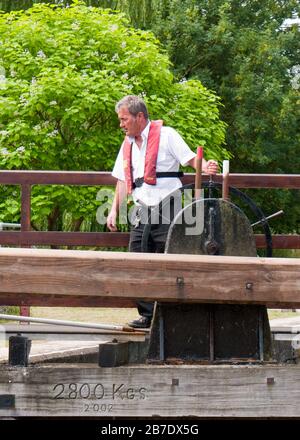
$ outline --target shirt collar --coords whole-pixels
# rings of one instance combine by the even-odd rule
[[[142,132],[141,135],[143,139],[143,142],[148,139],[149,132],[150,128],[150,120],[148,120],[148,122],[146,126]],[[129,137],[130,142],[134,142],[135,140],[135,138],[133,137]]]

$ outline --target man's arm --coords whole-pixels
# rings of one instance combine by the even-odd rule
[[[204,173],[213,175],[217,173],[219,170],[219,168],[218,163],[214,160],[210,160],[206,161],[203,157],[202,162],[202,170]],[[195,157],[189,161],[188,164],[189,165],[195,169],[196,169],[196,157]]]
[[[126,184],[123,180],[118,180],[116,187],[115,195],[114,198],[111,210],[107,218],[107,223],[106,223],[108,228],[111,232],[115,232],[118,230],[117,227],[117,217],[119,212],[119,208],[121,204],[127,196]]]

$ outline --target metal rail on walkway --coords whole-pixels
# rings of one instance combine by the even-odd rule
[[[90,323],[74,321],[60,320],[44,318],[24,317],[25,316],[14,315],[0,314],[0,319],[15,321],[26,322],[30,323],[30,322],[47,324],[63,326],[85,328],[111,330],[132,332],[136,330],[126,325],[117,325],[97,323]]]

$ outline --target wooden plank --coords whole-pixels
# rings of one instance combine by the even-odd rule
[[[217,418],[221,417],[240,418],[259,418],[300,417],[300,388],[294,385],[300,382],[300,365],[234,365],[202,365],[160,366],[148,365],[126,366],[114,368],[98,368],[89,364],[34,366],[23,368],[1,367],[0,376],[0,395],[8,395],[15,396],[15,408],[0,408],[1,417],[56,417],[60,416],[81,417],[180,417]]]
[[[287,235],[282,234],[280,235],[273,235],[272,238],[273,245],[273,249],[300,249],[300,235],[293,234]],[[262,234],[259,234],[255,235],[256,244],[257,248],[265,248],[266,246],[265,236]]]
[[[113,177],[110,172],[98,172],[92,171],[88,172],[72,171],[57,171],[23,170],[19,171],[15,170],[0,170],[0,184],[22,184],[22,183],[34,185],[40,184],[43,185],[55,184],[76,185],[116,185],[117,180]],[[232,173],[229,177],[229,185],[241,188],[277,188],[300,189],[300,174],[248,174]],[[186,173],[182,179],[184,184],[190,183],[194,183],[195,179],[195,173]],[[223,175],[219,174],[213,178],[216,181],[221,183]],[[203,174],[203,181],[208,181],[209,177]]]
[[[71,232],[49,231],[29,231],[25,232],[7,231],[0,231],[0,245],[13,245],[17,246],[28,245],[44,245],[67,246],[86,246],[109,247],[127,247],[129,242],[129,233],[115,232],[114,233],[108,232]]]
[[[89,307],[122,308],[136,308],[136,300],[121,297],[105,298],[97,296],[93,296],[83,295],[79,296],[67,295],[50,295],[32,294],[28,293],[24,294],[18,293],[11,293],[0,292],[0,305],[13,306],[20,306],[21,303],[24,306],[49,307]],[[289,309],[300,308],[298,299],[297,302],[280,302],[280,304],[271,301],[267,303],[267,307],[277,309],[279,305],[283,309]]]
[[[8,297],[12,296],[16,301],[27,296],[39,295],[64,296],[68,299],[74,296],[87,299],[91,296],[108,299],[114,298],[155,300],[160,301],[221,303],[270,304],[279,306],[283,303],[300,304],[300,259],[216,256],[109,252],[33,249],[15,249],[1,248],[0,253],[0,304],[7,304]]]
[[[296,189],[300,189],[300,174],[276,174],[245,174],[233,173],[229,175],[229,185],[234,187],[241,188],[264,188],[268,189],[275,188]],[[195,179],[195,173],[185,174],[181,181],[185,184],[194,183]],[[219,175],[214,176],[213,180],[220,183],[222,182],[222,174],[217,174]],[[203,181],[208,181],[209,177],[206,175],[203,176]]]
[[[136,301],[133,299],[125,298],[116,296],[112,298],[87,295],[64,295],[42,294],[20,293],[20,292],[12,294],[13,293],[0,292],[0,304],[8,306],[20,306],[53,307],[94,307],[117,308],[136,308]],[[290,304],[286,306],[290,309]]]
[[[72,185],[116,185],[117,179],[112,176],[110,172],[101,172],[87,171],[83,172],[79,171],[51,171],[29,170],[23,170],[19,171],[15,170],[0,170],[0,184],[7,184],[14,185],[18,184],[43,185],[57,184]]]
[[[49,231],[28,231],[24,232],[8,231],[0,231],[0,245],[18,246],[29,245],[27,246],[40,245],[71,246],[81,246],[114,247],[127,247],[129,242],[129,233],[117,232],[113,233],[107,232],[71,232]],[[274,249],[300,249],[300,235],[293,234],[289,235],[273,235],[272,237]],[[257,234],[255,237],[257,248],[266,248],[265,238],[264,234]]]

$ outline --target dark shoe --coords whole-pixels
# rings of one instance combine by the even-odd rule
[[[128,323],[129,326],[133,328],[149,328],[151,324],[151,318],[145,317],[141,317],[141,318],[131,321],[133,322]]]

